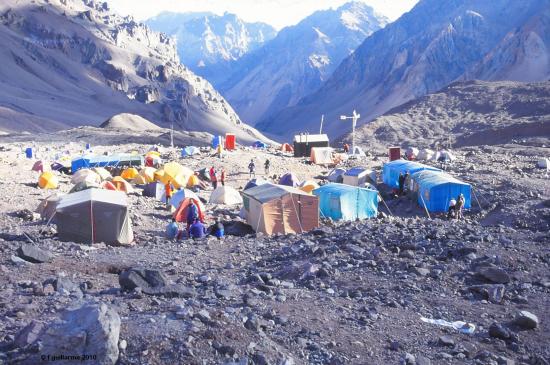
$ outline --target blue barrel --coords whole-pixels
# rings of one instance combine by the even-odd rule
[[[25,153],[26,153],[26,157],[30,159],[33,157],[33,149],[31,147],[27,147],[29,148],[26,148]]]
[[[91,147],[90,143],[86,143],[86,147],[85,145],[86,150],[89,150]]]

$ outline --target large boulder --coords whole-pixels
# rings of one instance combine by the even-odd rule
[[[478,270],[478,275],[483,279],[490,282],[498,284],[505,284],[509,283],[511,279],[509,275],[505,270],[495,267],[483,267]]]
[[[92,363],[103,365],[113,365],[117,362],[119,355],[118,343],[119,339],[121,320],[117,312],[105,304],[90,303],[63,313],[60,319],[52,323],[43,330],[38,340],[41,344],[40,354],[62,354],[74,356],[87,355],[96,357],[88,360]],[[83,360],[80,358],[64,360],[64,364],[83,364]],[[34,363],[40,363],[40,355],[34,355],[38,357]]]
[[[122,291],[132,291],[137,288],[140,288],[143,293],[150,295],[170,297],[180,297],[189,298],[194,296],[194,290],[177,284],[171,284],[165,274],[159,270],[154,269],[136,268],[130,268],[120,273],[119,277],[119,281]]]
[[[40,263],[51,262],[53,259],[53,255],[49,251],[43,250],[33,245],[24,243],[17,251],[17,255],[21,258],[29,262],[34,263]]]

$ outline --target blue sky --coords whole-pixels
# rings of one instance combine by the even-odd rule
[[[196,11],[210,11],[221,15],[226,11],[236,14],[246,21],[260,21],[270,24],[279,29],[286,26],[295,24],[316,10],[334,8],[346,3],[346,0],[108,0],[114,10],[124,15],[130,14],[140,21],[154,16],[163,11],[183,12]],[[418,0],[360,0],[370,5],[378,12],[393,20],[397,19],[400,15],[412,8]]]

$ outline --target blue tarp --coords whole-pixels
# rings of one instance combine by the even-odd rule
[[[257,141],[253,143],[252,147],[257,148],[267,148],[267,144],[260,141]]]
[[[440,169],[412,161],[402,160],[396,160],[384,164],[382,174],[383,182],[387,185],[392,188],[399,188],[399,181],[398,181],[400,173],[404,174],[408,171],[410,175],[411,175],[419,171],[427,170],[436,171],[441,171]]]
[[[143,166],[143,157],[136,155],[121,155],[100,156],[90,155],[85,156],[72,160],[71,166],[71,170],[73,174],[77,171],[84,168],[102,167],[113,166]]]
[[[221,143],[222,147],[224,143],[224,138],[221,136],[214,136],[212,142],[212,148],[217,148]]]
[[[191,156],[195,155],[200,153],[200,149],[197,147],[193,146],[189,146],[182,149],[182,157]]]
[[[330,183],[317,189],[313,190],[313,194],[319,197],[319,208],[322,216],[336,220],[342,220],[351,221],[357,219],[362,219],[376,217],[378,213],[378,191],[347,185],[334,183]]]
[[[458,199],[459,194],[463,194],[465,199],[465,209],[471,208],[471,188],[470,184],[461,181],[443,172],[431,171],[425,170],[416,172],[412,175],[415,185],[415,190],[418,190],[418,202],[421,206],[425,206],[429,212],[447,212],[449,205],[451,199]]]

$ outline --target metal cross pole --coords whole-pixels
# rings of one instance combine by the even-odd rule
[[[348,116],[342,115],[340,117],[341,120],[345,120],[352,119],[352,155],[355,151],[355,130],[357,122],[360,117],[360,114],[357,113],[356,110],[353,110],[353,112],[352,116]]]
[[[323,134],[322,133],[324,118],[324,114],[322,114],[320,127],[320,131],[319,134]]]

